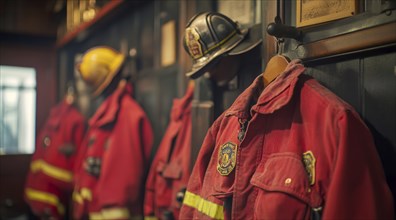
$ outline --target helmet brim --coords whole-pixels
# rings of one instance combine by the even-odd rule
[[[262,43],[262,29],[261,24],[256,24],[249,29],[247,35],[244,40],[229,52],[228,55],[230,55],[230,56],[243,54],[251,50],[257,46],[261,43]]]
[[[187,72],[186,76],[191,78],[196,79],[200,77],[219,61],[222,56],[226,54],[231,55],[237,55],[245,53],[251,50],[261,43],[262,41],[260,33],[260,29],[261,25],[256,25],[249,29],[245,29],[241,30],[241,35],[240,33],[241,38],[231,45],[222,48],[213,54],[207,56],[205,61],[199,62],[195,62],[193,63],[191,71]]]

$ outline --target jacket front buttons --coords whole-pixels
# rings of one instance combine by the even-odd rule
[[[88,141],[88,147],[91,147],[94,143],[96,138],[93,136],[91,136]]]
[[[48,147],[51,143],[51,141],[50,137],[46,136],[45,138],[44,136],[43,143],[44,143],[44,147]]]
[[[284,181],[285,185],[289,185],[292,181],[292,179],[290,178],[285,179],[285,183]]]

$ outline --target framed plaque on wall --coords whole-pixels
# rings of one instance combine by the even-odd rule
[[[297,0],[297,5],[296,7],[297,11],[296,26],[299,27],[313,25],[330,21],[347,17],[352,16],[356,14],[357,6],[356,0]]]

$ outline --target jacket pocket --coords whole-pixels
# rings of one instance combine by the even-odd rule
[[[257,168],[251,179],[250,183],[257,188],[257,195],[255,205],[255,219],[309,219],[310,211],[310,207],[315,207],[316,205],[312,196],[313,192],[310,185],[301,157],[293,153],[281,153],[270,155],[267,160],[261,163]]]
[[[162,171],[162,176],[167,179],[176,180],[180,179],[182,175],[182,167],[180,165],[171,162],[171,163],[165,165]]]

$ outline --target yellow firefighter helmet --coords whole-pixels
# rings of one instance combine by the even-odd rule
[[[96,96],[100,95],[103,90],[107,87],[115,76],[119,71],[125,59],[124,55],[112,48],[105,46],[100,46],[89,49],[83,56],[82,60],[77,66],[77,70],[81,73],[82,79],[94,88],[93,95]]]

